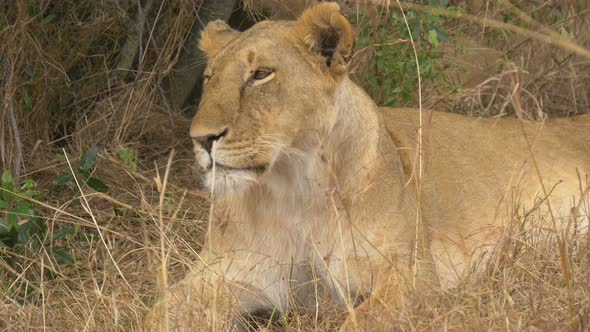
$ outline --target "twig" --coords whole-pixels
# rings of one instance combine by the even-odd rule
[[[143,42],[142,44],[143,39],[143,35],[146,18],[150,11],[153,4],[153,0],[148,0],[144,9],[141,5],[141,0],[137,0],[138,10],[138,24],[137,22],[138,28],[138,50],[139,52],[138,57],[139,61],[138,65],[138,69],[136,73],[135,81],[138,80],[143,70],[144,64],[144,55]]]
[[[421,220],[422,216],[421,213],[421,196],[423,168],[423,154],[422,156],[423,148],[422,144],[423,132],[423,115],[422,92],[422,86],[420,65],[417,50],[406,15],[402,6],[401,2],[397,0],[397,3],[402,14],[412,47],[416,65],[418,84],[418,97],[419,119],[419,123],[417,135],[418,137],[417,156],[418,162],[418,173],[416,178],[415,176],[416,186],[416,202],[415,241],[413,268],[414,268],[412,282],[414,287],[416,287],[416,282],[418,270],[418,254],[420,243]]]
[[[19,183],[22,161],[22,143],[20,137],[20,133],[16,119],[13,95],[10,91],[13,79],[14,73],[14,63],[9,60],[9,63],[6,67],[5,71],[5,75],[6,79],[4,87],[4,99],[7,104],[11,132],[13,133],[14,139],[15,154],[14,171],[14,178],[18,186]]]
[[[175,151],[171,150],[165,170],[163,182],[161,183],[159,201],[159,223],[161,264],[160,279],[160,283],[161,287],[160,292],[160,301],[165,304],[164,313],[164,331],[168,331],[169,323],[170,322],[168,304],[168,286],[167,263],[167,257],[165,243],[165,233],[163,212],[164,210],[164,201],[170,170],[174,156]]]
[[[11,97],[8,108],[9,110],[9,114],[13,135],[14,133],[15,149],[15,155],[16,155],[14,167],[14,178],[18,187],[19,183],[20,175],[22,160],[22,144],[19,131],[18,125],[15,114],[14,107],[14,102]]]
[[[125,77],[132,67],[135,58],[138,57],[139,65],[137,65],[141,68],[143,63],[142,59],[143,53],[143,45],[142,43],[144,26],[146,18],[150,11],[154,0],[148,0],[143,8],[141,5],[141,1],[137,0],[138,12],[134,20],[134,27],[129,27],[130,30],[135,29],[138,35],[130,34],[120,52],[120,58],[116,68],[120,71],[120,77]],[[135,80],[136,80],[142,71],[138,68]]]
[[[550,44],[566,49],[586,58],[590,59],[590,50],[582,46],[578,45],[557,33],[552,33],[550,36],[530,29],[519,27],[515,25],[488,18],[486,18],[485,23],[487,27],[502,30],[506,30]],[[478,24],[483,25],[484,21],[480,17],[473,15],[463,13],[459,13],[434,7],[404,2],[406,3],[399,3],[401,8],[425,12],[440,16],[463,20]]]

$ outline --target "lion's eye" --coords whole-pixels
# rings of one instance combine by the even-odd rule
[[[256,70],[251,77],[252,79],[257,80],[261,80],[266,78],[273,73],[273,70],[269,68],[260,68]]]
[[[204,74],[204,76],[203,74],[205,82],[209,81],[211,79],[212,75],[208,74]]]
[[[274,76],[275,72],[274,69],[265,67],[261,67],[254,71],[248,80],[247,83],[248,86],[256,86],[261,85],[273,79],[275,75]]]

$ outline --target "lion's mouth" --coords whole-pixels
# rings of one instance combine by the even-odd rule
[[[198,165],[206,172],[210,172],[213,170],[213,166],[219,171],[231,172],[246,171],[258,174],[264,173],[268,169],[268,165],[255,165],[243,167],[225,164],[223,160],[217,161],[212,160],[213,158],[201,148],[195,151],[195,157]]]
[[[222,164],[217,162],[216,164],[215,162],[215,168],[219,170],[236,171],[249,171],[257,173],[262,173],[266,170],[266,166],[260,166],[240,167],[236,167]]]

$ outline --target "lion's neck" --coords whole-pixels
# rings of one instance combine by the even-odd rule
[[[353,82],[346,78],[340,85],[336,92],[336,107],[338,114],[335,126],[328,140],[326,151],[331,157],[332,168],[338,181],[338,185],[341,192],[350,192],[356,187],[363,185],[368,175],[374,171],[379,165],[379,161],[382,156],[379,136],[383,129],[377,111],[377,107],[369,96]]]

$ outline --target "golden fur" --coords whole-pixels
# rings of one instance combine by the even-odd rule
[[[530,209],[538,205],[562,224],[572,220],[570,208],[580,200],[590,169],[590,120],[588,116],[535,123],[513,119],[478,119],[440,112],[424,112],[422,159],[417,156],[419,113],[415,110],[379,109],[367,94],[347,77],[346,68],[354,43],[353,31],[335,3],[322,3],[307,10],[297,22],[261,22],[242,34],[219,22],[208,24],[200,43],[209,58],[204,93],[191,129],[197,161],[205,171],[207,186],[213,193],[212,217],[205,243],[193,271],[173,287],[154,309],[151,323],[168,324],[172,330],[249,328],[257,318],[278,318],[292,304],[325,313],[332,304],[349,309],[351,314],[342,329],[391,330],[396,305],[402,305],[404,290],[435,283],[451,288],[482,266],[502,237],[504,227],[517,208]],[[587,227],[587,215],[574,227]]]

